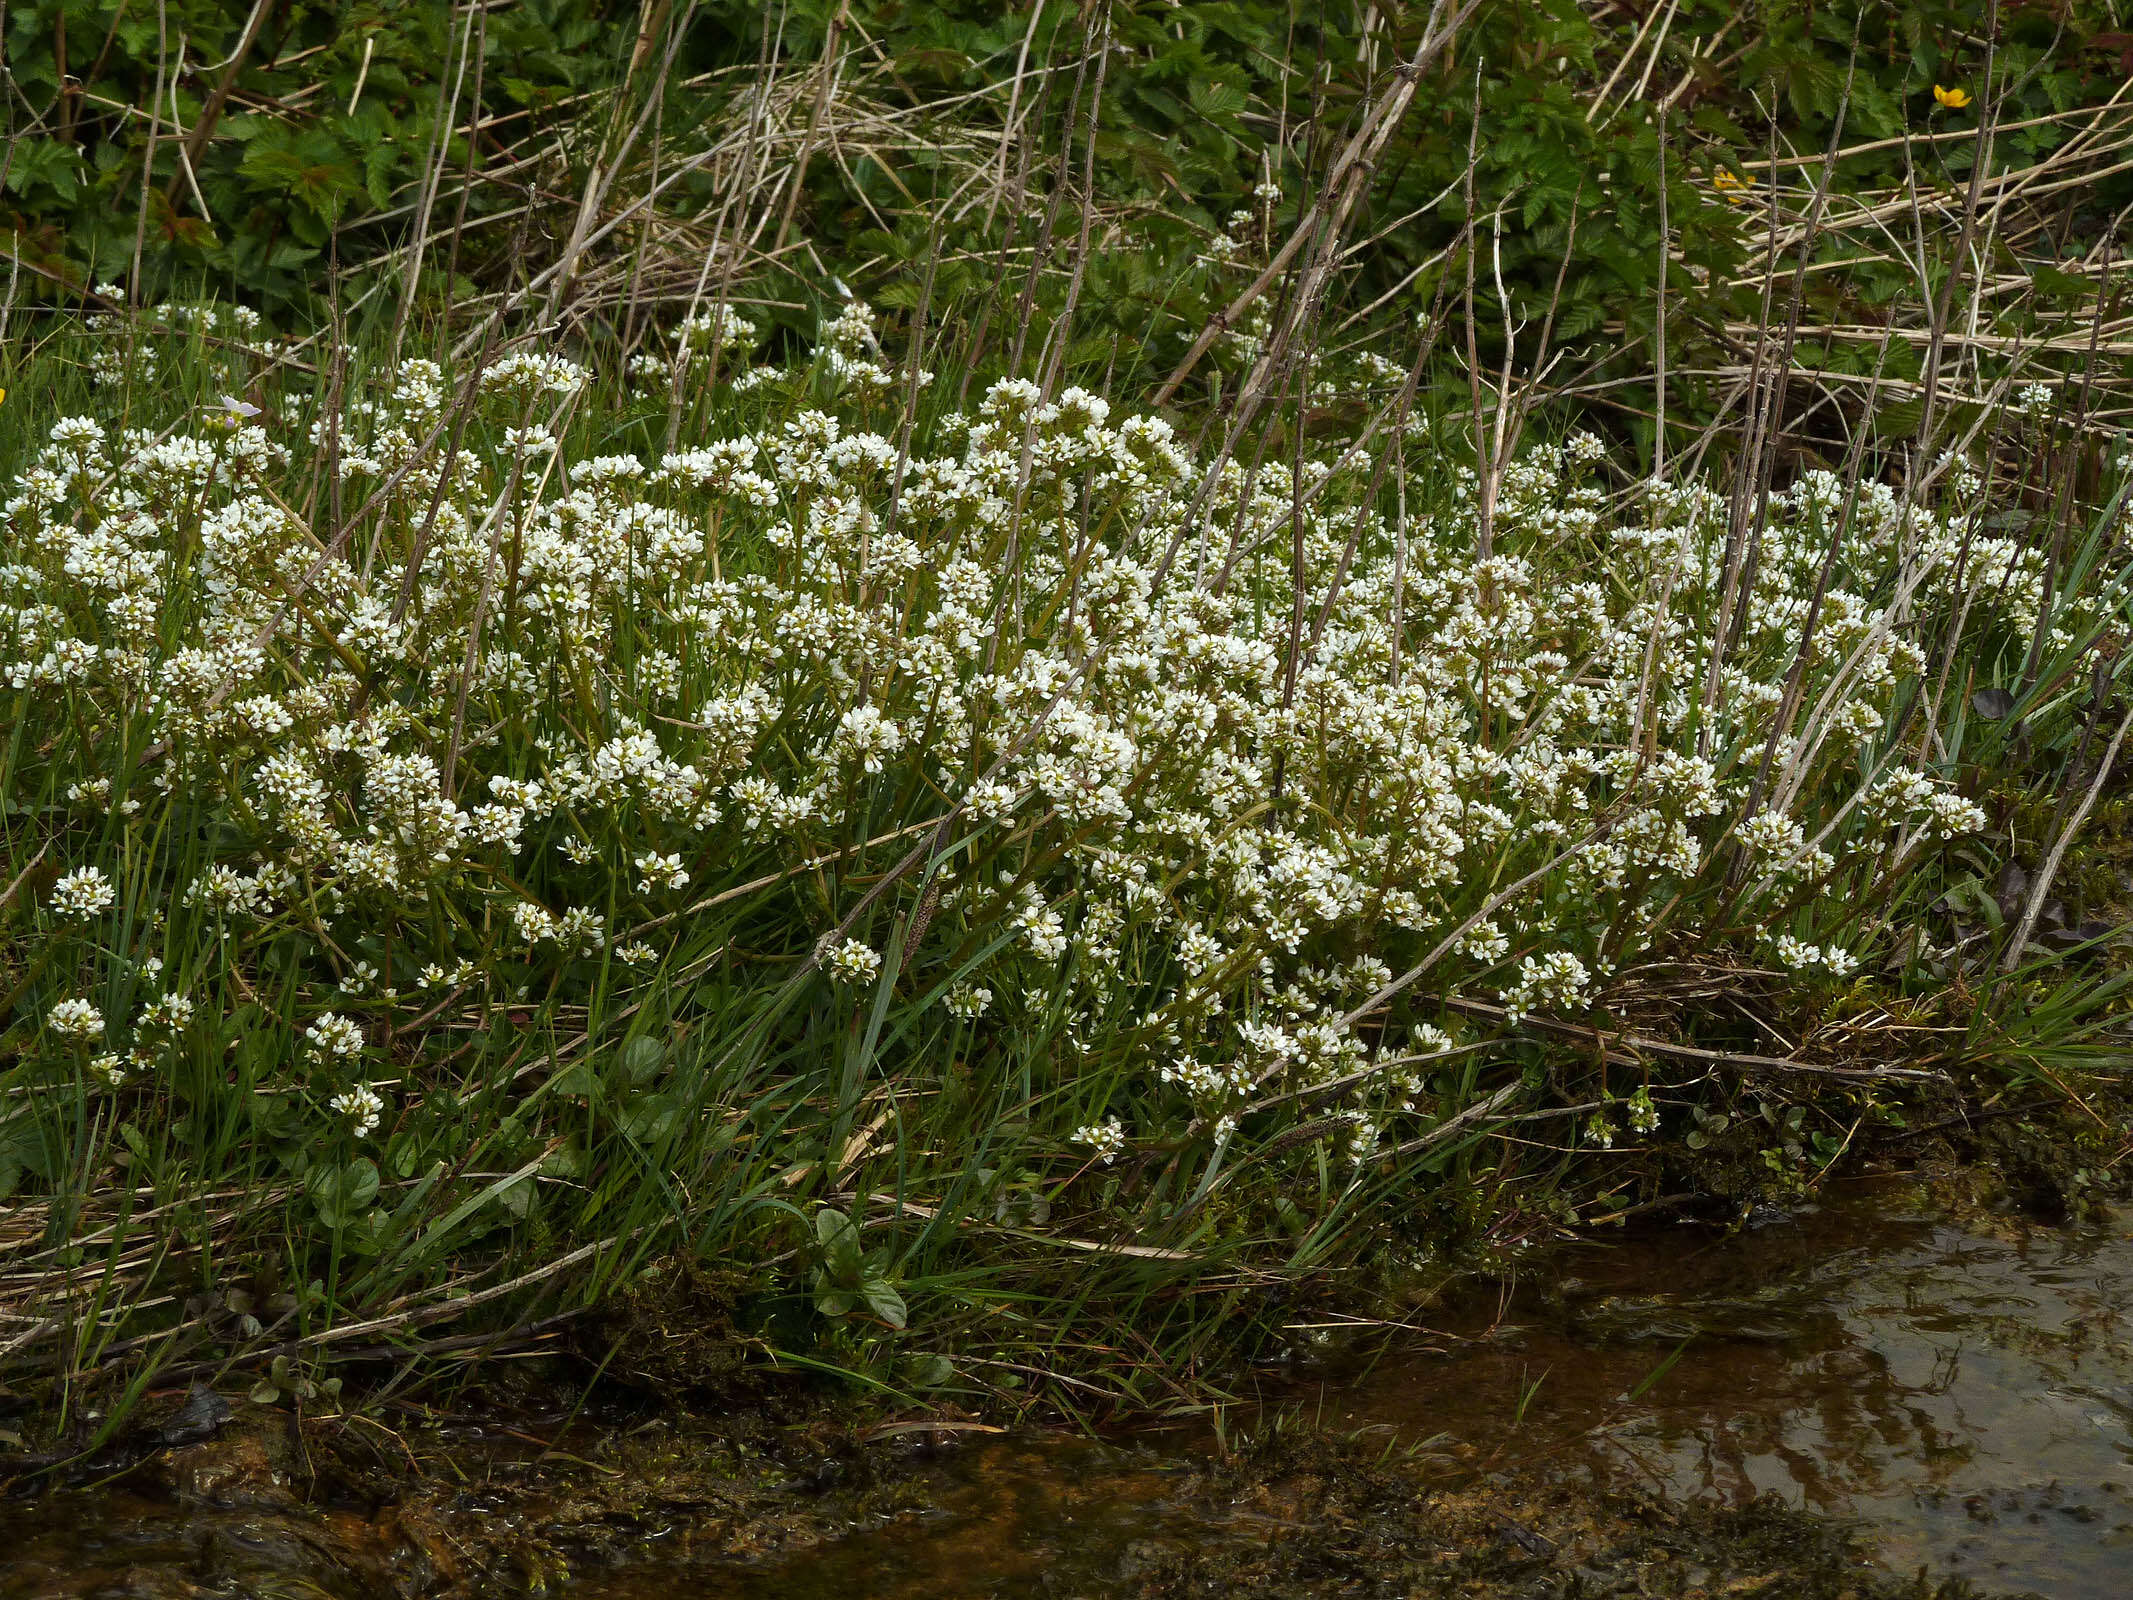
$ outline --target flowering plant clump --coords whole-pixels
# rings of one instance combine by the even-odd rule
[[[1319,1204],[1350,1204],[1371,1173],[1542,1084],[1482,1082],[1492,1047],[1536,1019],[1587,1016],[1655,963],[1767,964],[1831,990],[1901,966],[1890,890],[1985,821],[1934,762],[1935,668],[1920,640],[1957,634],[2026,649],[2041,614],[2062,640],[2093,613],[2044,607],[2044,556],[1946,505],[1812,471],[1768,500],[1746,562],[1737,509],[1713,485],[1609,478],[1606,447],[1587,435],[1527,450],[1484,510],[1471,472],[1408,517],[1376,493],[1367,449],[1286,465],[1199,459],[1169,424],[1082,389],[1006,379],[925,430],[901,413],[929,376],[901,370],[856,302],[830,316],[811,366],[749,368],[754,329],[724,315],[683,329],[675,362],[606,379],[558,353],[514,353],[471,376],[414,359],[262,418],[227,410],[201,432],[61,417],[11,473],[0,559],[0,675],[16,734],[5,798],[44,817],[52,875],[24,925],[46,998],[8,1073],[18,1133],[82,1092],[113,1099],[94,1125],[148,1130],[129,1159],[163,1186],[223,1187],[237,1159],[302,1194],[379,1294],[502,1226],[602,1227],[595,1173],[663,1173],[737,1228],[735,1193],[849,1185],[869,1160],[958,1168],[964,1153],[893,1131],[896,1118],[994,1093],[1031,1159],[1086,1173],[1131,1218],[1167,1162],[1209,1193],[1239,1170],[1332,1170]],[[668,395],[694,383],[719,428],[660,449]],[[28,1189],[81,1170],[21,1136],[0,1175]],[[1628,1125],[1651,1132],[1667,1102],[1637,1089]],[[1604,1114],[1565,1124],[1604,1147],[1620,1129]],[[125,1069],[83,1072],[98,1043]]]

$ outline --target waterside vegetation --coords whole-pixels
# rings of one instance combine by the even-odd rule
[[[2102,24],[1996,7],[1809,13],[1373,7],[1278,47],[1257,8],[1031,7],[951,50],[919,51],[911,18],[633,9],[602,81],[526,101],[524,168],[485,155],[483,108],[540,7],[444,9],[431,116],[331,204],[258,152],[351,139],[365,108],[426,106],[400,24],[380,24],[332,114],[269,94],[261,18],[301,30],[310,8],[259,5],[186,136],[131,127],[61,68],[50,105],[18,48],[8,190],[20,198],[0,356],[0,703],[0,1373],[47,1400],[48,1465],[105,1444],[144,1395],[194,1383],[323,1411],[493,1355],[550,1349],[672,1376],[677,1351],[846,1375],[901,1408],[1195,1406],[1312,1302],[1360,1313],[1417,1280],[1657,1207],[1784,1199],[1914,1130],[2063,1111],[2081,1129],[2049,1180],[2061,1204],[2108,1186],[2127,1137],[2109,1078],[2122,1056],[2129,379],[2116,276],[2130,120]],[[69,159],[139,203],[130,238],[70,218]],[[287,184],[292,255],[225,196]],[[108,56],[145,73],[147,19],[120,11]],[[255,307],[196,293],[204,269],[235,271]],[[0,28],[49,41],[52,8],[19,7]],[[710,38],[745,55],[689,73]]]

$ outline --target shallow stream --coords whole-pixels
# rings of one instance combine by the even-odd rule
[[[2133,1222],[2123,1219],[2059,1228],[2008,1217],[1962,1227],[1928,1212],[1913,1189],[1878,1183],[1734,1234],[1685,1224],[1573,1249],[1502,1292],[1447,1309],[1354,1355],[1268,1372],[1254,1427],[1280,1412],[1348,1433],[1367,1429],[1415,1459],[1422,1481],[1469,1485],[1498,1473],[1539,1473],[1681,1500],[1744,1501],[1762,1493],[1863,1524],[1883,1565],[2063,1600],[2117,1600],[2133,1592]],[[1204,1421],[1100,1444],[1070,1439],[976,1437],[920,1466],[903,1512],[871,1511],[811,1548],[744,1559],[679,1532],[641,1547],[640,1558],[568,1580],[550,1592],[587,1600],[1068,1596],[1114,1593],[1144,1552],[1269,1538],[1266,1510],[1209,1502]],[[382,1574],[325,1571],[317,1538],[110,1488],[0,1513],[0,1597],[330,1594],[368,1600]]]
[[[1384,1426],[1412,1439],[1441,1432],[1506,1464],[1553,1464],[1612,1482],[1630,1474],[1671,1497],[1702,1496],[1737,1502],[1761,1493],[1868,1524],[1885,1565],[1969,1577],[1981,1586],[2080,1600],[2133,1595],[2133,1217],[2066,1229],[2001,1218],[1986,1232],[1923,1214],[1913,1193],[1886,1185],[1861,1188],[1837,1203],[1724,1238],[1684,1229],[1581,1250],[1501,1306],[1474,1308],[1446,1331],[1484,1339],[1434,1358],[1385,1360],[1350,1386],[1326,1389],[1324,1417],[1331,1426]]]

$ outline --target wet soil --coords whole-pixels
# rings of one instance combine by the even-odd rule
[[[1991,1212],[1952,1222],[1946,1202],[1913,1183],[1856,1183],[1789,1216],[1734,1230],[1678,1223],[1560,1252],[1522,1278],[1386,1327],[1300,1323],[1289,1361],[1263,1371],[1252,1407],[1098,1441],[1036,1432],[853,1429],[822,1398],[762,1398],[729,1416],[616,1419],[522,1415],[507,1429],[408,1407],[359,1421],[309,1424],[248,1407],[219,1440],[165,1452],[117,1481],[0,1507],[0,1600],[71,1597],[561,1595],[591,1600],[716,1597],[1402,1596],[1476,1599],[1740,1595],[1861,1600],[1966,1592],[2114,1600],[2133,1588],[2133,1216],[2055,1225]]]

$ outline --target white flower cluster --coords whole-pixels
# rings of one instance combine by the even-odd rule
[[[1076,1129],[1071,1136],[1073,1142],[1089,1147],[1103,1164],[1110,1165],[1124,1148],[1126,1141],[1125,1128],[1118,1118],[1111,1117],[1100,1123],[1085,1125]]]
[[[46,1022],[53,1032],[63,1037],[91,1041],[102,1039],[105,1031],[105,1019],[88,1001],[77,998],[68,998],[56,1002],[47,1014]]]
[[[655,457],[615,453],[603,379],[555,353],[518,352],[467,381],[413,360],[277,431],[263,424],[112,437],[92,418],[62,418],[13,473],[0,549],[0,677],[25,750],[51,750],[48,788],[94,816],[47,901],[51,936],[92,966],[84,924],[167,870],[168,924],[133,906],[132,937],[187,974],[295,932],[316,955],[306,991],[361,1016],[577,982],[650,983],[701,918],[753,919],[709,956],[734,984],[789,970],[856,909],[871,909],[820,953],[842,998],[883,978],[890,927],[906,929],[895,992],[930,996],[970,1034],[1047,1027],[1063,1074],[1104,1039],[1132,1040],[1136,1129],[1239,1128],[1261,1103],[1341,1105],[1359,1159],[1437,1103],[1418,1056],[1353,1021],[1410,961],[1448,950],[1410,1011],[1447,987],[1499,995],[1512,1019],[1592,1005],[1629,963],[1718,945],[1746,957],[1782,913],[1776,957],[1790,969],[1844,978],[1886,933],[1813,920],[1842,875],[1981,827],[1984,817],[1888,725],[1925,673],[1925,626],[1993,627],[2020,648],[2040,613],[2076,627],[2085,601],[2045,609],[2038,551],[1818,472],[1771,498],[1753,563],[1728,565],[1728,499],[1695,480],[1606,492],[1602,446],[1585,436],[1528,451],[1499,485],[1491,554],[1478,557],[1474,484],[1399,527],[1364,503],[1371,462],[1199,461],[1163,419],[1123,415],[1090,391],[1001,381],[924,448],[813,405],[775,375],[751,383],[748,425]],[[869,307],[850,301],[826,321],[816,369],[863,420],[906,391]],[[355,1016],[319,1013],[299,1051],[334,1112],[367,1135],[383,1113],[374,1091],[331,1078],[365,1049]],[[331,451],[367,521],[329,544],[274,481]],[[755,329],[725,309],[685,326],[677,352],[752,348]],[[52,1033],[93,1040],[104,1022],[84,1001],[47,1012]],[[456,450],[438,445],[444,408],[466,393],[474,412]],[[930,838],[927,875],[884,882],[897,856]],[[1076,1135],[1109,1158],[1124,1135],[1111,1120]]]
[[[1803,941],[1788,933],[1780,933],[1773,941],[1773,950],[1780,964],[1792,971],[1803,971],[1820,967],[1840,978],[1848,976],[1857,970],[1860,963],[1854,954],[1835,944],[1821,946]]]
[[[837,943],[826,952],[823,961],[824,969],[840,982],[858,984],[868,983],[880,973],[882,963],[879,953],[859,940],[847,939]]]
[[[86,920],[110,908],[116,901],[116,888],[101,868],[88,866],[73,870],[61,876],[54,885],[49,903],[54,913],[64,918]]]
[[[368,1138],[375,1130],[382,1116],[384,1101],[369,1085],[360,1084],[331,1097],[330,1104],[332,1109],[348,1119],[354,1138]]]

